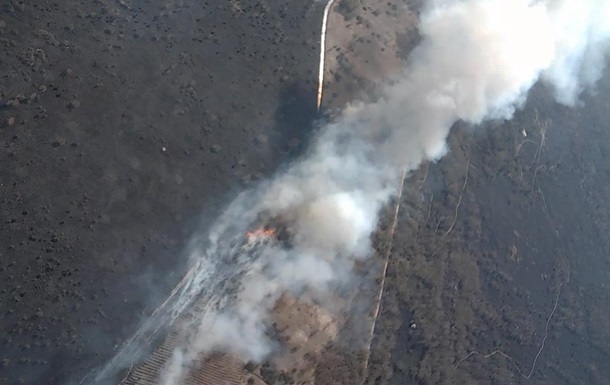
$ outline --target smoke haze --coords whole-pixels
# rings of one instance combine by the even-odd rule
[[[276,346],[267,334],[268,312],[284,292],[312,291],[318,300],[325,301],[335,286],[349,282],[354,261],[371,255],[370,237],[377,225],[379,211],[395,194],[402,170],[413,171],[425,160],[437,160],[446,153],[446,139],[453,124],[460,119],[474,125],[490,119],[508,119],[525,103],[528,92],[537,81],[542,80],[552,87],[559,102],[574,106],[583,90],[592,88],[601,75],[606,62],[610,39],[610,2],[606,0],[429,0],[421,15],[419,31],[424,39],[412,53],[402,73],[379,91],[380,96],[374,103],[354,103],[346,107],[338,119],[322,128],[305,156],[273,179],[241,195],[218,220],[206,243],[209,247],[204,251],[195,246],[192,257],[197,266],[196,272],[181,293],[173,312],[177,314],[196,298],[201,305],[184,344],[177,349],[165,373],[164,384],[176,384],[183,374],[184,366],[206,351],[222,350],[240,354],[245,359],[263,360]],[[280,218],[290,224],[293,233],[290,248],[281,244],[243,245],[243,233],[261,218]]]

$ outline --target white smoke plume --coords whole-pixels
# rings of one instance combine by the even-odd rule
[[[425,160],[436,160],[446,153],[446,139],[453,124],[459,119],[476,125],[488,119],[508,119],[525,103],[528,92],[537,81],[542,80],[552,86],[559,102],[573,105],[584,89],[590,89],[601,76],[606,62],[610,40],[610,0],[429,0],[420,16],[422,42],[412,53],[404,71],[381,90],[379,99],[372,103],[354,103],[346,108],[338,119],[321,130],[307,154],[275,178],[238,198],[218,221],[206,251],[196,250],[192,257],[199,265],[197,272],[183,291],[176,309],[184,309],[195,297],[203,298],[188,338],[176,354],[165,379],[165,384],[175,384],[183,375],[183,367],[203,352],[223,350],[239,354],[246,359],[261,360],[274,349],[274,343],[267,335],[268,312],[282,293],[314,290],[321,298],[337,283],[348,281],[354,260],[370,256],[370,237],[377,225],[379,211],[396,192],[395,187],[403,169],[414,170]],[[243,233],[261,217],[278,218],[291,224],[293,235],[290,247],[280,245],[242,246]]]

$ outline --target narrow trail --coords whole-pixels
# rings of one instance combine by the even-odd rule
[[[377,321],[381,307],[381,303],[385,288],[387,273],[398,216],[400,209],[406,174],[407,169],[404,169],[401,176],[399,192],[397,198],[393,219],[390,231],[390,241],[385,258],[382,276],[372,323],[368,338],[366,356],[363,365],[362,383],[364,384],[368,376],[370,354]],[[324,82],[325,56],[326,36],[329,13],[335,0],[329,0],[324,10],[321,33],[320,50],[319,75],[318,81],[317,108],[319,112],[322,103]]]
[[[534,357],[529,371],[527,371],[520,366],[515,358],[502,350],[496,349],[488,353],[482,353],[474,349],[456,362],[455,369],[458,369],[463,362],[474,356],[480,357],[485,360],[493,357],[497,355],[503,357],[511,363],[521,377],[529,380],[533,375],[540,357],[546,347],[546,343],[549,336],[549,330],[551,322],[557,310],[562,293],[570,282],[571,273],[571,269],[567,251],[562,238],[557,227],[551,217],[546,201],[545,197],[540,187],[538,191],[540,194],[543,205],[543,210],[546,216],[550,228],[554,233],[561,247],[566,264],[566,277],[560,280],[557,290],[552,309],[546,320],[543,337],[539,345],[537,352]],[[544,142],[547,127],[543,126],[542,136],[537,155]]]
[[[382,300],[385,288],[388,267],[390,259],[393,244],[394,236],[397,225],[398,214],[399,214],[404,187],[404,183],[406,175],[406,169],[404,169],[401,176],[399,192],[397,198],[392,224],[390,230],[390,238],[387,251],[385,258],[382,278],[376,303],[376,307],[374,312],[372,325],[369,333],[365,359],[363,365],[362,385],[365,383],[368,376],[369,363],[372,344],[374,336],[377,320],[380,312]]]

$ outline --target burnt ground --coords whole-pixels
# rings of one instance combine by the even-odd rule
[[[28,2],[9,0],[0,4],[0,281],[0,384],[61,384],[79,378],[89,369],[103,363],[180,278],[184,268],[183,245],[239,190],[272,172],[288,156],[297,154],[314,118],[320,14],[319,4],[270,0],[217,2],[201,1],[116,0]]]

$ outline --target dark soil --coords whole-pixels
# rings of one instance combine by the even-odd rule
[[[184,268],[183,247],[194,231],[201,231],[237,190],[272,172],[287,157],[297,153],[315,117],[315,103],[320,7],[306,2],[264,1],[196,2],[149,0],[117,0],[30,2],[7,0],[0,4],[0,281],[0,384],[62,384],[69,380],[78,380],[89,369],[103,363],[180,278]]]

